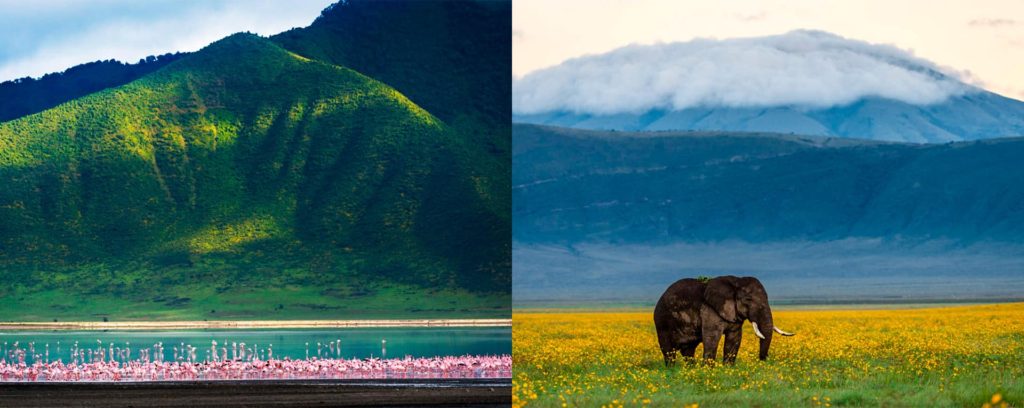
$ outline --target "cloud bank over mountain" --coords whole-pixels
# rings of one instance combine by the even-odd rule
[[[864,98],[884,98],[917,105],[929,105],[945,102],[948,98],[979,90],[964,83],[967,75],[951,71],[896,47],[848,39],[827,32],[799,30],[775,36],[721,40],[699,39],[687,42],[627,46],[604,54],[575,58],[553,67],[533,72],[513,82],[513,112],[522,115],[561,111],[582,114],[604,115],[662,110],[680,110],[699,107],[739,107],[792,106],[815,109],[846,105]]]

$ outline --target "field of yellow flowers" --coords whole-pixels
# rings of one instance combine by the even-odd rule
[[[934,407],[959,406],[1024,406],[1024,303],[939,308],[876,310],[775,310],[775,324],[798,335],[794,337],[775,336],[768,361],[757,361],[757,343],[748,322],[745,326],[744,341],[735,366],[684,362],[672,368],[664,368],[650,312],[583,312],[563,313],[519,311],[513,312],[513,406],[677,406],[681,407],[756,406],[803,406],[814,407],[849,406]]]

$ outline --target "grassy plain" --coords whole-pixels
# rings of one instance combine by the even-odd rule
[[[561,312],[513,310],[514,365],[513,406],[788,406],[828,407],[835,406],[938,407],[967,406],[1021,406],[1024,402],[1024,303],[933,308],[874,310],[776,310],[775,323],[798,334],[792,338],[775,337],[768,362],[757,361],[757,342],[748,324],[744,326],[744,342],[735,367],[689,361],[669,369],[663,365],[650,312],[626,311]]]
[[[160,302],[135,296],[73,295],[59,289],[40,292],[28,288],[24,294],[15,289],[0,299],[0,321],[57,322],[75,321],[90,322],[161,321],[339,319],[350,320],[381,319],[487,318],[508,318],[508,297],[500,294],[483,295],[459,289],[431,289],[395,284],[368,286],[365,293],[352,293],[351,289],[339,284],[334,287],[315,288],[307,285],[288,285],[276,288],[270,287],[235,288],[221,293],[208,285],[196,284],[171,288],[175,291],[161,296]]]

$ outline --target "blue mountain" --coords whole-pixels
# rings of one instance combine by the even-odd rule
[[[635,132],[583,130],[519,124],[513,126],[513,289],[517,301],[556,299],[585,299],[653,302],[668,283],[685,276],[734,274],[758,276],[772,288],[775,299],[798,301],[872,300],[881,301],[1000,299],[1019,299],[1024,287],[1024,180],[1024,137],[936,144],[914,144],[762,133],[722,132]]]
[[[829,136],[884,141],[922,143],[938,143],[1018,136],[1024,136],[1024,102],[983,91],[954,97],[943,103],[931,105],[916,105],[895,100],[874,97],[859,100],[851,104],[823,109],[807,109],[791,106],[751,107],[744,108],[708,107],[669,111],[659,109],[637,114],[596,115],[583,113],[557,112],[514,116],[515,122],[597,130],[644,131],[691,130],[788,133],[793,134]]]

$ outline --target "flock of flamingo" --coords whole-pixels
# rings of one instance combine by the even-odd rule
[[[98,339],[95,347],[81,347],[76,341],[70,349],[70,360],[65,362],[62,358],[50,359],[50,348],[48,343],[40,350],[31,342],[24,347],[17,341],[10,346],[5,342],[0,352],[0,381],[179,381],[202,380],[305,379],[418,379],[441,378],[511,378],[511,355],[489,356],[452,356],[425,358],[386,358],[386,341],[382,341],[382,358],[346,359],[341,357],[341,341],[317,343],[316,356],[311,356],[308,342],[305,359],[274,358],[272,344],[263,349],[257,345],[248,346],[244,343],[219,344],[214,339],[208,349],[202,350],[185,343],[171,346],[173,359],[167,359],[164,343],[156,343],[151,346],[135,349],[127,341],[122,348],[111,343],[105,345]],[[59,342],[56,351],[60,355]]]

